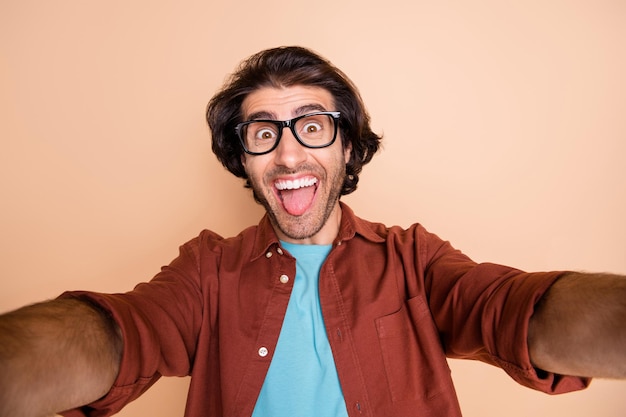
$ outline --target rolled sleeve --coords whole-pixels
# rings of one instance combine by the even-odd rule
[[[440,332],[446,355],[455,358],[480,360],[500,367],[517,382],[527,387],[551,394],[558,394],[586,388],[590,382],[589,378],[559,375],[536,369],[532,365],[528,348],[528,326],[536,304],[547,290],[565,271],[530,273],[506,266],[488,263],[476,263],[444,241],[423,231],[428,241],[428,250],[423,253],[428,257],[425,278],[431,311]]]
[[[532,365],[528,347],[528,328],[535,306],[545,292],[565,272],[549,272],[531,273],[519,272],[498,290],[487,305],[483,321],[483,336],[491,359],[516,381],[525,386],[550,394],[559,394],[584,389],[590,384],[591,379],[581,377],[560,375],[537,369]]]
[[[108,314],[120,328],[123,339],[123,351],[119,373],[110,391],[102,398],[89,405],[62,413],[66,416],[107,416],[117,413],[127,404],[136,399],[162,376],[186,376],[190,373],[195,354],[198,334],[203,315],[203,299],[198,267],[193,251],[189,247],[193,242],[181,247],[180,255],[149,282],[137,285],[134,290],[124,294],[106,294],[82,291],[66,292],[60,297],[82,299],[97,306]]]

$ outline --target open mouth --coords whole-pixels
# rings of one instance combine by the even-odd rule
[[[296,216],[304,214],[311,207],[317,189],[318,179],[312,176],[306,176],[301,178],[291,179],[280,179],[275,182],[275,187],[280,200],[285,210],[290,214]]]

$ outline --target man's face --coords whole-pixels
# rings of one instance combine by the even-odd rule
[[[307,148],[298,143],[290,130],[285,128],[277,148],[268,154],[260,155],[242,155],[242,161],[256,197],[266,209],[279,238],[294,243],[331,244],[337,234],[341,217],[341,211],[338,202],[345,175],[345,167],[350,155],[350,148],[343,149],[340,133],[337,133],[337,139],[330,147],[315,149]],[[242,103],[243,120],[259,119],[288,120],[300,115],[317,111],[335,111],[333,96],[323,88],[307,86],[293,86],[283,88],[265,87],[250,93]]]

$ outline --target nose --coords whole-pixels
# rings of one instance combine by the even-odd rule
[[[284,166],[288,168],[295,168],[305,160],[307,156],[306,150],[297,140],[294,136],[292,131],[288,128],[284,127],[280,141],[277,147],[274,151],[274,155],[275,163],[278,165]]]

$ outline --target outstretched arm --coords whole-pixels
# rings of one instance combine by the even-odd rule
[[[530,322],[528,340],[531,360],[534,366],[543,370],[561,374],[580,376],[608,378],[626,378],[626,276],[599,274],[570,273],[557,280],[538,304]]]
[[[92,402],[107,393],[117,376],[122,352],[122,339],[118,328],[104,313],[87,303],[72,299],[59,299],[22,308],[0,316],[0,417],[30,417],[47,416]]]

